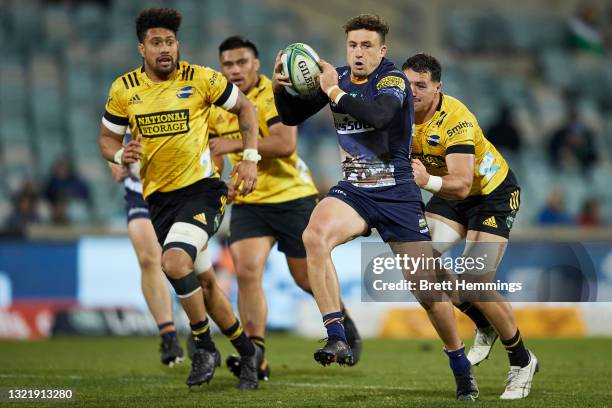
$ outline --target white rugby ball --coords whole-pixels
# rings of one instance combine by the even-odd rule
[[[289,79],[292,84],[292,88],[288,88],[289,92],[293,91],[302,96],[309,97],[317,94],[320,88],[319,83],[319,76],[321,72],[319,64],[320,59],[317,53],[309,46],[303,43],[295,43],[286,47],[281,57],[283,68],[283,73],[289,76]]]

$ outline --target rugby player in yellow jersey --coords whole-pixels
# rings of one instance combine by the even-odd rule
[[[179,45],[176,36],[182,17],[175,9],[145,9],[136,19],[136,30],[139,42],[138,48],[143,60],[143,66],[116,79],[111,86],[99,135],[99,146],[105,159],[123,165],[139,163],[143,189],[143,197],[148,204],[157,238],[162,246],[162,268],[173,287],[189,319],[196,347],[186,385],[200,385],[211,380],[220,357],[211,338],[201,284],[196,273],[206,273],[210,261],[204,258],[209,238],[216,232],[224,214],[228,188],[220,179],[212,163],[208,140],[208,119],[212,105],[216,104],[237,114],[244,145],[243,159],[233,169],[238,190],[245,196],[255,188],[257,168],[257,117],[255,108],[239,90],[219,73],[209,68],[193,65],[178,59]],[[238,324],[231,338],[234,345],[238,348],[244,362],[239,385],[241,389],[257,388],[257,369],[261,355]],[[122,148],[123,135],[129,125],[133,139]]]
[[[266,261],[275,242],[286,257],[290,272],[300,288],[311,293],[307,272],[306,253],[302,239],[302,235],[317,201],[318,192],[311,177],[310,170],[296,153],[297,127],[282,124],[276,109],[270,80],[266,76],[259,74],[260,63],[256,46],[246,38],[235,36],[226,39],[219,46],[220,68],[225,77],[240,89],[257,106],[260,138],[257,146],[262,159],[258,164],[258,188],[249,195],[236,194],[232,208],[230,224],[230,249],[238,278],[238,307],[246,332],[258,347],[265,351],[265,328],[267,317],[267,306],[262,284],[262,279]],[[241,144],[237,116],[215,107],[209,120],[212,152],[216,155],[227,154],[233,165],[241,160]],[[354,353],[355,364],[359,358],[362,342],[353,321],[345,314],[344,324],[347,334],[347,339]],[[241,360],[231,355],[226,364],[234,374],[239,374]],[[267,379],[270,371],[265,360],[259,370],[260,379]]]
[[[474,257],[484,255],[486,260],[484,272],[492,278],[505,250],[511,227],[519,207],[519,187],[513,174],[503,157],[485,137],[474,115],[457,99],[442,93],[441,65],[434,57],[424,54],[416,54],[406,60],[402,68],[410,83],[414,101],[415,119],[415,130],[412,149],[412,166],[416,182],[422,188],[434,194],[426,206],[426,215],[435,249],[441,254],[462,239],[466,240],[464,255]],[[493,342],[498,334],[508,353],[511,366],[505,391],[500,399],[519,399],[528,396],[533,377],[538,368],[538,362],[534,354],[525,348],[513,316],[510,304],[498,295],[495,301],[478,301],[456,305],[471,317],[480,314],[474,307],[482,313],[495,329],[477,335],[475,346],[479,346],[483,337],[491,339],[480,346],[487,349],[485,354],[477,357],[472,352],[471,361],[475,366],[487,357]]]

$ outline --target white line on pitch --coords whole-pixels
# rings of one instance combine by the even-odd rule
[[[82,376],[74,375],[53,375],[33,374],[0,374],[0,378],[44,378],[63,379],[67,379],[80,380],[84,378]]]
[[[416,388],[407,387],[364,385],[361,386],[353,384],[335,384],[315,383],[293,382],[278,382],[266,382],[265,385],[271,385],[288,386],[308,388],[343,388],[358,389],[381,390],[411,391],[414,391]]]

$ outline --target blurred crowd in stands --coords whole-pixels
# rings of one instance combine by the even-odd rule
[[[546,14],[546,10],[528,18],[502,10],[503,1],[493,1],[487,10],[475,10],[448,0],[454,7],[439,19],[452,22],[443,28],[445,36],[439,50],[422,50],[415,39],[407,50],[431,52],[442,60],[444,90],[465,101],[478,117],[488,139],[503,152],[522,185],[519,226],[559,226],[602,227],[612,222],[612,170],[609,153],[612,146],[612,2],[575,2],[567,14]],[[0,2],[0,51],[9,57],[0,61],[0,196],[0,235],[25,237],[28,225],[105,224],[124,220],[121,187],[112,182],[105,164],[97,153],[97,133],[105,95],[113,78],[137,64],[132,21],[137,9],[156,2],[29,0]],[[339,21],[330,25],[328,20],[304,16],[304,9],[296,4],[274,0],[234,0],[221,7],[226,23],[236,12],[248,28],[262,49],[262,73],[267,74],[278,45],[301,39],[328,54],[343,56]],[[216,1],[168,0],[164,4],[176,7],[185,14],[183,51],[190,61],[216,67],[215,48],[220,39],[235,33],[235,26],[218,23],[199,9],[218,5]],[[299,153],[309,165],[322,195],[339,179],[338,152],[328,114],[322,113],[300,127]],[[422,16],[427,3],[390,1],[397,6],[397,22],[403,18],[417,26],[414,16]],[[289,26],[313,21],[319,36],[294,39]],[[190,10],[208,20],[210,44],[195,41],[205,28],[192,24]],[[506,29],[504,38],[485,35],[493,24]],[[343,8],[348,2],[330,1],[329,10]],[[525,39],[524,27],[542,35]],[[511,50],[517,53],[502,58],[495,50]],[[278,36],[270,33],[286,32],[289,38],[263,41]],[[408,54],[392,53],[399,65]],[[255,11],[266,24],[252,22]],[[107,45],[107,30],[114,32]],[[197,45],[211,49],[194,51]],[[537,21],[553,22],[539,27]],[[378,9],[375,2],[366,12]],[[278,17],[281,2],[283,20]],[[465,31],[477,29],[471,37]],[[314,0],[314,6],[327,2]]]

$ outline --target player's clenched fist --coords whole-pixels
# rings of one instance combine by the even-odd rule
[[[140,161],[142,155],[141,148],[142,146],[140,142],[136,140],[132,140],[124,146],[122,155],[121,160],[122,164],[131,164]]]
[[[242,160],[236,164],[232,170],[231,175],[232,179],[236,175],[236,180],[234,184],[237,192],[244,196],[247,195],[254,190],[256,186],[257,172],[257,163],[253,161],[247,160]]]
[[[428,182],[430,176],[427,172],[425,167],[419,159],[412,159],[412,169],[416,184],[421,188],[425,186]]]

